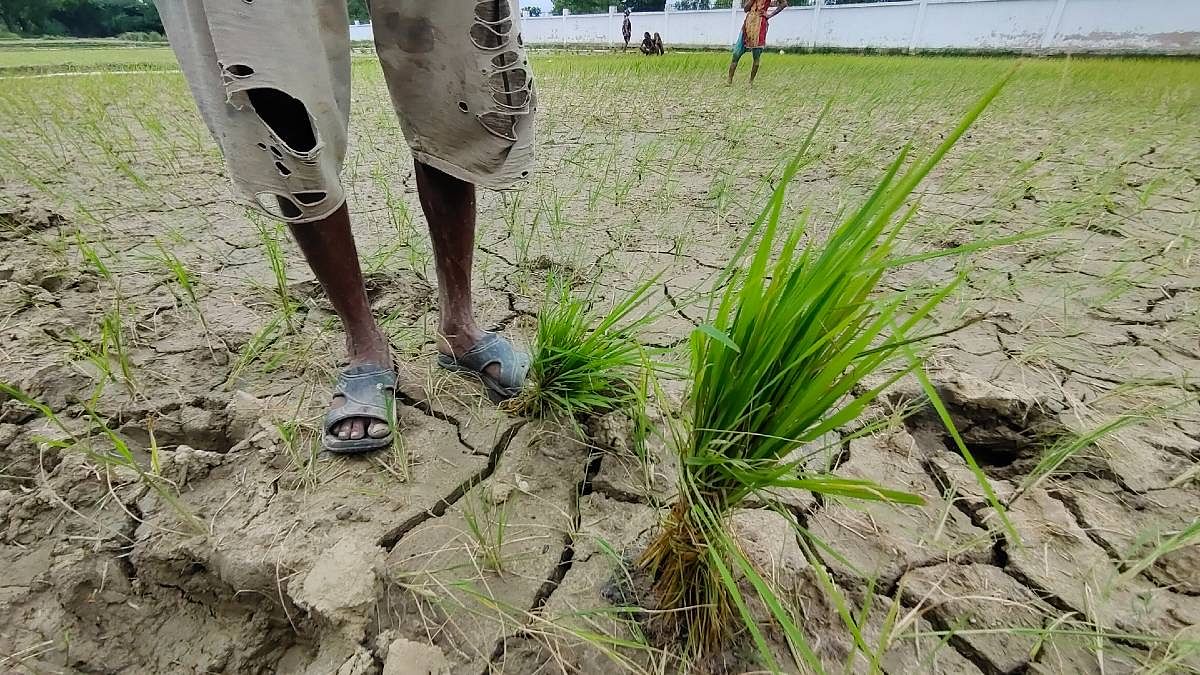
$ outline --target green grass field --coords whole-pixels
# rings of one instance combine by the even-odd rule
[[[675,494],[678,461],[665,426],[683,410],[689,334],[708,318],[714,282],[767,203],[823,107],[830,106],[783,204],[784,229],[806,215],[814,245],[859,206],[906,143],[927,154],[1016,58],[767,54],[753,90],[746,60],[733,88],[723,85],[728,56],[720,53],[618,54],[533,51],[538,98],[538,172],[516,191],[480,194],[476,300],[484,322],[530,343],[551,288],[572,287],[598,317],[653,278],[637,338],[671,365],[648,397],[657,437],[621,442],[621,420],[577,425],[512,418],[492,407],[472,385],[433,369],[436,280],[408,153],[376,58],[355,57],[351,147],[342,172],[371,300],[401,364],[400,439],[387,456],[352,462],[317,453],[330,376],[346,352],[334,313],[284,230],[232,202],[225,167],[168,49],[158,46],[0,42],[0,379],[45,404],[66,430],[6,394],[0,419],[0,569],[18,570],[1,591],[0,670],[91,669],[331,672],[376,658],[397,638],[437,647],[454,672],[662,672],[682,669],[673,637],[656,634],[636,560]],[[909,201],[918,207],[894,251],[917,262],[887,272],[881,290],[911,294],[909,312],[930,292],[962,277],[927,329],[940,337],[919,347],[925,371],[997,497],[989,500],[913,381],[899,381],[858,421],[807,449],[808,469],[921,495],[924,506],[869,504],[792,489],[757,496],[732,516],[731,533],[770,586],[779,610],[750,602],[768,650],[783,672],[1200,672],[1200,404],[1200,62],[1188,59],[1026,58],[1011,82]],[[714,670],[747,673],[765,664],[744,632]],[[976,252],[973,242],[1009,240]],[[992,514],[1003,503],[1010,528]],[[795,631],[774,625],[783,611]]]

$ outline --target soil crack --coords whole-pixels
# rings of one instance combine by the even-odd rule
[[[521,428],[527,423],[524,419],[507,428],[490,451],[488,465],[479,472],[459,485],[448,495],[440,500],[431,508],[425,511],[415,514],[381,536],[377,545],[389,552],[395,549],[406,535],[418,526],[432,518],[440,518],[470,490],[492,476],[503,454]]]
[[[578,485],[571,506],[571,530],[563,534],[563,548],[559,560],[535,594],[528,611],[530,615],[541,612],[550,598],[558,588],[575,563],[575,533],[579,531],[582,525],[582,512],[579,500],[593,492],[593,481],[600,471],[604,454],[594,443],[589,442],[584,476]],[[497,642],[490,657],[488,667],[482,675],[489,675],[495,666],[504,656],[508,642],[521,637],[525,631],[520,630],[513,634],[501,637]]]
[[[697,320],[687,315],[679,305],[676,299],[671,293],[669,285],[664,283],[662,288],[664,295],[678,316],[692,324],[694,326],[699,326],[700,324]]]
[[[475,454],[481,454],[475,446],[465,438],[461,421],[454,416],[434,408],[428,401],[417,399],[404,392],[397,389],[395,393],[396,399],[405,405],[415,409],[427,416],[451,424],[455,429],[459,442]],[[494,447],[492,453],[496,452]]]

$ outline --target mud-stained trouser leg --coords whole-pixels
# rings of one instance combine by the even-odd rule
[[[344,198],[339,176],[346,149],[350,93],[350,53],[345,1],[335,0],[156,0],[167,33],[203,116],[224,154],[234,196],[241,202],[291,223],[314,222],[328,217],[342,206]]]
[[[397,111],[416,160],[416,175],[422,206],[430,228],[439,280],[441,352],[456,355],[466,353],[485,336],[476,321],[471,294],[475,225],[475,185],[502,189],[529,175],[532,161],[532,117],[536,107],[536,93],[520,34],[519,16],[510,0],[487,0],[435,3],[418,0],[374,0],[371,8],[377,47]]]

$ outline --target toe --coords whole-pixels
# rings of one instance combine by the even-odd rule
[[[365,424],[363,419],[359,418],[351,419],[350,434],[350,438],[353,440],[361,440],[365,435]]]
[[[503,374],[502,370],[498,364],[492,364],[485,368],[484,373],[493,379],[499,381]]]
[[[347,420],[340,423],[337,428],[337,435],[340,440],[349,440],[351,436],[352,425],[351,420]]]
[[[370,437],[374,439],[381,439],[387,437],[390,432],[390,426],[384,422],[376,420],[372,422],[368,428],[367,432]]]

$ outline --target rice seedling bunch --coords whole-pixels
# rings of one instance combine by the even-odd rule
[[[653,311],[638,313],[651,299],[655,278],[644,283],[601,315],[593,310],[591,299],[573,294],[565,284],[553,285],[548,294],[551,298],[540,311],[528,383],[523,391],[510,405],[519,413],[548,418],[578,419],[631,408],[639,398],[637,394],[642,378],[640,374],[647,361],[643,347],[636,338],[637,332],[654,317]]]
[[[682,637],[689,652],[699,657],[725,647],[739,612],[763,655],[770,655],[736,587],[737,571],[751,583],[795,646],[805,641],[778,600],[746,562],[726,532],[727,517],[750,495],[770,488],[797,488],[844,498],[919,504],[920,497],[887,489],[870,482],[807,473],[800,464],[787,459],[794,450],[854,420],[886,388],[914,366],[903,364],[915,331],[956,285],[955,281],[914,299],[915,292],[879,293],[879,282],[887,269],[922,256],[898,256],[897,238],[916,210],[905,205],[912,192],[996,96],[1007,78],[990,89],[930,156],[902,173],[909,151],[903,150],[862,205],[832,231],[826,241],[801,243],[806,233],[804,220],[788,231],[781,223],[786,188],[800,167],[817,126],[783,175],[768,204],[718,282],[708,323],[695,330],[691,339],[690,414],[676,440],[681,458],[680,495],[641,561],[651,577],[668,634]],[[890,372],[878,385],[863,386],[871,375]]]

